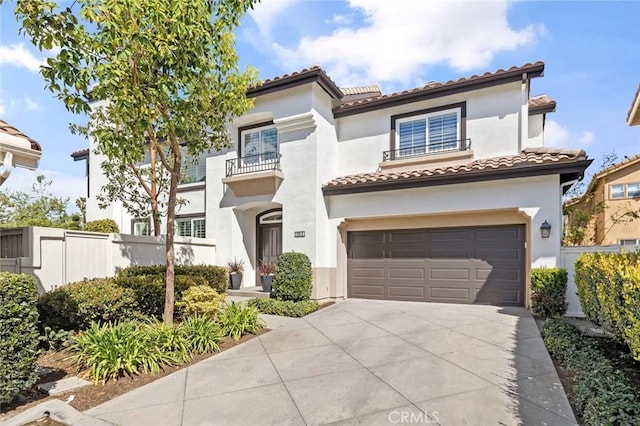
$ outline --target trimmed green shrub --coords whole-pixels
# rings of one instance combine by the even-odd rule
[[[87,222],[84,226],[84,231],[92,232],[111,233],[119,233],[120,231],[118,226],[113,219],[101,219]]]
[[[532,311],[544,318],[564,315],[567,310],[566,296],[568,276],[567,271],[561,268],[533,268],[530,275],[531,281],[531,291]]]
[[[9,403],[21,392],[29,389],[37,381],[38,329],[38,312],[36,306],[38,294],[36,281],[32,276],[13,274],[2,272],[0,276],[0,404]]]
[[[627,378],[623,373],[614,368],[592,340],[584,337],[576,327],[564,321],[556,319],[546,320],[542,331],[545,344],[550,353],[566,367],[574,375],[574,388],[573,403],[578,415],[582,417],[583,424],[594,425],[636,425],[640,423],[640,402],[634,392]]]
[[[285,301],[268,298],[255,298],[248,301],[249,306],[255,306],[261,313],[268,314],[292,317],[303,317],[319,309],[319,305],[317,301]]]
[[[197,315],[212,318],[216,318],[224,305],[225,295],[217,293],[216,291],[207,285],[197,285],[189,288],[182,293],[182,297],[180,301],[176,302],[176,307],[184,309],[185,317],[189,317]]]
[[[310,259],[304,253],[290,252],[280,254],[275,266],[275,272],[272,285],[271,297],[278,300],[293,301],[310,300],[312,289],[312,271]]]
[[[223,293],[227,290],[229,283],[228,271],[225,267],[209,265],[175,265],[175,272],[176,276],[198,276],[202,277],[207,281],[209,285],[219,293]],[[122,269],[118,275],[118,279],[127,277],[153,275],[164,275],[166,272],[166,265],[150,265],[146,266],[134,266]]]
[[[139,311],[144,315],[156,318],[161,319],[164,311],[165,295],[165,288],[166,284],[164,275],[159,274],[157,275],[148,275],[118,276],[115,280],[116,284],[124,288],[132,290],[135,295]],[[174,287],[175,297],[177,301],[181,300],[182,294],[189,288],[193,286],[204,286],[208,287],[208,281],[203,277],[199,276],[175,275]]]
[[[221,328],[222,334],[230,337],[237,341],[243,335],[249,333],[254,334],[264,326],[263,322],[258,318],[259,312],[255,307],[249,306],[244,307],[233,302],[227,305],[218,318],[218,322]]]
[[[640,361],[640,252],[632,253],[585,253],[576,261],[575,270],[575,280],[582,309],[588,319],[596,323],[628,345],[635,359]]]
[[[137,309],[135,293],[130,289],[118,286],[113,278],[100,278],[67,284],[41,296],[38,301],[38,309],[42,325],[57,330],[80,330],[89,327],[92,322],[105,322],[129,319],[139,317],[140,313]]]

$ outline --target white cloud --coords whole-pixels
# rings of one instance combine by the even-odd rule
[[[563,146],[569,139],[569,131],[554,120],[547,120],[545,125],[544,134],[544,142],[546,146],[550,146],[554,147]]]
[[[596,140],[595,134],[593,132],[589,131],[583,131],[578,139],[578,142],[583,146],[587,146],[593,144]]]
[[[254,5],[254,9],[249,12],[249,14],[253,19],[259,29],[261,34],[266,36],[270,35],[272,26],[277,15],[284,11],[298,0],[265,0]]]
[[[39,71],[39,67],[44,64],[43,60],[36,57],[28,50],[22,42],[18,44],[8,45],[0,45],[0,65],[6,64],[18,67],[23,67],[33,72]]]
[[[351,14],[334,14],[331,19],[326,21],[327,24],[346,25],[352,23],[353,19],[353,15]]]
[[[487,67],[498,52],[514,49],[534,43],[536,39],[545,34],[544,27],[532,25],[519,29],[513,29],[507,19],[509,0],[485,2],[441,2],[429,1],[349,0],[349,6],[353,11],[364,15],[364,25],[359,27],[340,27],[330,35],[304,36],[292,48],[276,42],[271,46],[287,68],[299,68],[316,63],[321,63],[340,84],[362,84],[368,82],[393,81],[407,82],[424,67],[439,64],[445,64],[459,71],[467,71]],[[270,20],[276,15],[269,14]]]
[[[26,96],[23,102],[25,106],[28,111],[34,111],[40,109],[40,105],[36,102],[32,100],[29,96]]]
[[[6,110],[4,102],[1,91],[0,94],[0,117],[5,115]]]
[[[547,120],[545,125],[544,134],[544,142],[545,146],[554,147],[576,147],[583,148],[592,144],[596,141],[596,135],[591,131],[585,130],[578,133],[573,132],[553,120]]]

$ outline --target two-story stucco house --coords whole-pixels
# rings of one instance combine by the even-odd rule
[[[311,258],[314,274],[314,299],[348,297],[465,303],[528,305],[528,270],[534,266],[555,266],[560,250],[562,194],[590,163],[583,151],[544,148],[544,115],[555,110],[555,102],[546,97],[530,97],[531,81],[543,75],[544,64],[540,62],[391,94],[382,94],[377,86],[340,88],[318,66],[265,81],[247,93],[256,103],[250,112],[234,120],[230,129],[234,149],[205,155],[189,172],[195,182],[180,186],[179,195],[190,202],[178,212],[178,234],[212,238],[217,244],[216,264],[235,258],[246,260],[243,286],[258,285],[256,266],[260,260],[274,260],[283,251],[303,252]],[[87,219],[113,217],[124,231],[147,233],[147,219],[129,217],[119,205],[100,212],[94,199],[105,179],[99,175],[101,158],[93,153],[89,156],[91,175]],[[542,238],[540,227],[544,222],[551,225],[550,237]]]

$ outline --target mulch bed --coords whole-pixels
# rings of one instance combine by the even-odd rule
[[[0,415],[0,421],[6,420],[25,410],[51,399],[65,400],[73,395],[73,400],[68,404],[80,411],[84,411],[96,406],[124,393],[128,392],[215,355],[270,331],[269,329],[262,329],[256,335],[246,334],[237,342],[230,338],[225,338],[221,344],[219,352],[195,356],[187,363],[172,367],[166,367],[157,375],[143,374],[131,377],[127,376],[114,381],[110,380],[106,384],[90,385],[76,389],[66,393],[53,396],[49,396],[35,389],[38,384],[73,376],[83,376],[76,369],[72,360],[67,353],[59,352],[49,352],[41,354],[38,360],[38,365],[51,369],[54,371],[41,377],[33,388],[25,393],[8,405],[3,405]],[[46,423],[33,423],[37,424],[48,424]]]
[[[603,354],[616,369],[621,370],[635,390],[635,394],[640,398],[640,362],[634,360],[627,346],[617,342],[610,338],[602,337],[597,337],[584,335],[585,338],[591,339],[596,342]],[[580,413],[576,410],[574,405],[575,397],[575,381],[573,373],[552,356],[551,357],[566,394],[577,418],[580,422]],[[536,317],[536,321],[540,330],[542,329],[543,321]]]

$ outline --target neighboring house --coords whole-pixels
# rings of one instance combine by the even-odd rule
[[[3,120],[0,119],[0,185],[2,185],[8,178],[14,167],[21,167],[33,170],[37,168],[41,154],[41,148],[40,144]]]
[[[635,219],[636,214],[640,212],[640,154],[615,164],[595,174],[591,180],[584,195],[579,198],[567,202],[565,206],[568,212],[578,211],[583,213],[588,222],[585,226],[585,235],[582,244],[587,245],[609,245],[613,244],[630,245],[640,244],[640,220]],[[570,226],[580,226],[579,217],[572,213],[567,217],[574,222]]]
[[[260,260],[273,261],[283,250],[307,253],[314,267],[314,298],[360,297],[364,298],[517,305],[528,305],[528,272],[532,266],[556,266],[560,252],[561,196],[591,163],[583,151],[544,148],[544,116],[555,109],[555,102],[546,96],[529,97],[532,80],[543,75],[544,63],[539,62],[390,94],[382,94],[378,87],[340,88],[318,66],[265,81],[247,93],[256,103],[250,112],[234,120],[230,128],[234,148],[206,155],[192,183],[179,186],[179,195],[190,202],[177,213],[178,234],[211,238],[216,242],[216,264],[235,258],[246,260],[243,287],[258,284],[256,266]],[[87,212],[88,220],[111,217],[132,234],[143,230],[148,218],[131,218],[119,204],[99,211],[95,196],[105,182],[99,166],[103,158],[91,152],[89,159],[91,177]],[[541,225],[552,227],[549,238],[542,238]]]

